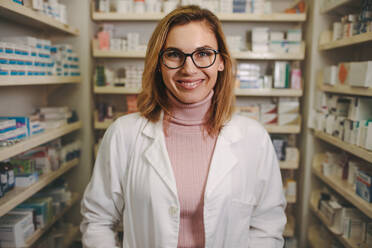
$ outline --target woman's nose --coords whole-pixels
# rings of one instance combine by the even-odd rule
[[[181,71],[186,73],[191,74],[195,73],[198,69],[194,63],[191,57],[192,56],[188,56],[188,58],[187,56],[184,64],[182,68],[181,67]]]

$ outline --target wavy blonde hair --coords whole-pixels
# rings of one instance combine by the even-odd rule
[[[161,111],[170,112],[171,108],[166,92],[166,87],[162,79],[159,61],[159,55],[165,45],[167,36],[172,27],[187,24],[191,22],[205,22],[215,34],[218,45],[218,51],[224,62],[224,70],[219,72],[214,89],[214,93],[211,106],[208,112],[208,118],[204,126],[210,135],[217,135],[225,124],[230,120],[234,110],[235,100],[234,87],[233,63],[227,47],[225,38],[220,21],[212,12],[194,5],[190,5],[177,8],[163,18],[158,24],[151,37],[147,47],[144,70],[142,78],[142,90],[138,97],[137,105],[141,115],[153,122],[159,121]]]

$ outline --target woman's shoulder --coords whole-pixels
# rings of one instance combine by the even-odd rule
[[[253,138],[261,138],[265,136],[267,136],[267,132],[263,125],[257,121],[251,118],[237,114],[234,114],[228,124],[231,128],[238,130],[244,137]]]
[[[143,124],[147,122],[147,119],[140,115],[141,114],[137,112],[135,113],[127,114],[118,118],[111,124],[110,129],[114,132],[118,131],[122,133],[124,132],[127,133],[133,133],[134,131],[139,129]]]

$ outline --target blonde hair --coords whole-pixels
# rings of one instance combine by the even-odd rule
[[[226,44],[225,37],[222,30],[221,24],[217,17],[210,11],[194,5],[190,5],[177,8],[162,19],[158,24],[151,37],[147,47],[144,70],[142,78],[142,91],[138,97],[137,105],[141,115],[153,122],[159,121],[161,111],[170,112],[171,108],[166,92],[166,87],[163,82],[160,70],[159,55],[165,44],[167,36],[172,27],[179,25],[183,25],[192,22],[205,22],[215,34],[218,45],[219,53],[223,60],[224,64],[224,70],[218,72],[217,80],[214,89],[214,93],[211,106],[208,112],[208,118],[205,127],[210,135],[217,135],[225,124],[230,120],[234,110],[235,99],[234,90],[234,81],[232,60]]]

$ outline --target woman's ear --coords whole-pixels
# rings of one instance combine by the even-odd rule
[[[224,69],[224,63],[221,61],[218,67],[218,71],[223,71]]]

